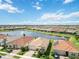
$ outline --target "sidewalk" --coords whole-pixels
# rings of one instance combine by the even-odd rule
[[[2,58],[0,59],[14,59],[13,56],[17,56],[22,58],[19,59],[38,59],[40,58],[36,58],[28,56],[24,56],[11,53],[4,52],[0,51],[0,53],[8,54],[6,56],[2,56]]]

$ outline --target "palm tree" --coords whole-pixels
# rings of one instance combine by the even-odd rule
[[[24,37],[27,35],[23,34]]]
[[[6,42],[7,40],[8,39],[4,39],[3,42],[3,47],[6,48],[7,46]]]

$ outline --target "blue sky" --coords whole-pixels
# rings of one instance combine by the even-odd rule
[[[20,24],[33,25],[37,25],[35,24],[40,25],[65,25],[63,24],[72,25],[78,25],[79,23],[79,0],[0,0],[0,25],[13,24]]]

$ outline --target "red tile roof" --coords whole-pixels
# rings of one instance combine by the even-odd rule
[[[25,43],[29,43],[32,39],[32,37],[26,36],[27,37],[22,37],[11,42],[9,43],[16,45],[23,46],[27,44]]]
[[[56,50],[60,50],[72,52],[77,52],[78,50],[74,47],[70,41],[62,40],[57,40],[59,41],[55,41],[57,42],[54,46],[55,51]]]
[[[7,36],[3,34],[0,34],[0,40],[3,39],[7,38]]]

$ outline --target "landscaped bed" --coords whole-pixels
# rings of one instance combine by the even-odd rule
[[[21,58],[18,56],[13,56],[13,58],[17,59]]]
[[[6,49],[4,48],[0,50],[0,51],[9,53],[13,51],[11,49],[7,49],[6,47]]]
[[[18,53],[16,54],[20,55],[24,55],[26,53],[21,51]]]
[[[18,53],[16,54],[20,55],[24,55],[27,51],[29,51],[28,45],[27,47],[21,47],[21,51]]]

